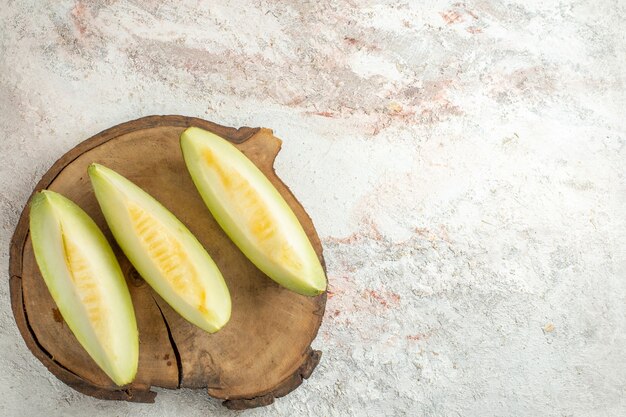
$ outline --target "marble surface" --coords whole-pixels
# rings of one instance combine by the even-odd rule
[[[298,390],[268,407],[243,413],[250,416],[626,416],[626,117],[626,3],[622,1],[439,1],[196,1],[4,1],[0,2],[0,244],[0,270],[7,271],[9,240],[31,189],[53,162],[75,144],[112,125],[149,114],[186,114],[228,125],[268,126],[285,141],[275,168],[309,212],[323,241],[331,289],[325,321],[313,346],[325,352],[317,371]],[[12,319],[6,278],[0,289],[0,416],[236,416],[199,390],[159,391],[155,405],[106,402],[83,396],[60,383],[27,350]]]

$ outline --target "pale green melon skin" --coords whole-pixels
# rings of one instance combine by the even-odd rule
[[[190,127],[183,132],[180,138],[180,142],[185,162],[194,183],[207,207],[224,231],[253,264],[277,283],[297,293],[308,296],[316,296],[325,291],[327,283],[325,273],[317,255],[296,216],[284,199],[263,173],[240,151],[228,141],[212,133],[196,127]],[[202,157],[202,151],[208,149],[223,163],[237,171],[258,193],[266,207],[273,213],[277,223],[277,229],[298,255],[303,264],[302,268],[297,271],[291,270],[267,256],[255,242],[248,225],[233,208],[233,201],[221,191],[219,180],[207,167]]]
[[[35,194],[30,205],[30,233],[36,261],[51,295],[69,328],[83,347],[98,365],[119,387],[131,383],[137,374],[139,349],[137,324],[129,291],[118,262],[108,242],[96,224],[80,207],[60,194],[47,190]],[[92,269],[98,273],[97,280],[103,289],[101,293],[109,313],[106,318],[106,324],[110,329],[106,344],[112,347],[108,350],[103,347],[104,341],[102,335],[98,335],[88,316],[86,308],[79,296],[66,261],[62,235],[76,243]]]
[[[218,331],[229,321],[231,313],[231,299],[227,286],[219,269],[201,244],[182,222],[160,203],[134,183],[112,170],[99,164],[92,164],[88,170],[95,194],[103,213],[115,239],[129,260],[148,284],[176,311],[188,321],[210,333]],[[196,270],[200,272],[199,279],[206,293],[206,305],[207,313],[203,314],[197,308],[171,289],[166,278],[142,245],[138,236],[134,233],[127,204],[130,201],[150,212],[169,231],[174,234],[195,266]]]

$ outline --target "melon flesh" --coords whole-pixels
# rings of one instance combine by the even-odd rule
[[[315,296],[326,290],[326,278],[321,264],[306,234],[294,213],[280,194],[267,178],[247,157],[228,141],[212,133],[192,126],[181,134],[181,146],[186,165],[198,190],[211,213],[230,238],[253,263],[269,277],[281,285],[302,295]]]
[[[225,325],[230,318],[231,306],[229,291],[217,266],[197,239],[173,214],[151,196],[129,180],[112,170],[101,165],[93,164],[89,168],[89,174],[98,201],[113,235],[127,257],[143,278],[169,305],[188,321],[208,332],[215,332]]]
[[[33,198],[30,207],[30,233],[36,260],[45,282],[66,323],[79,342],[102,370],[119,386],[129,384],[136,375],[138,364],[138,331],[130,294],[119,265],[107,240],[92,219],[77,205],[60,194],[48,190],[37,193]]]

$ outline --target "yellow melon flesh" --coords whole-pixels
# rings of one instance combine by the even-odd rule
[[[262,197],[251,182],[244,177],[233,167],[226,166],[218,160],[210,149],[204,149],[203,154],[206,165],[216,173],[222,188],[222,192],[227,195],[237,216],[243,220],[245,229],[249,232],[249,237],[264,255],[277,264],[295,273],[299,273],[302,266],[299,255],[291,246],[289,242],[289,236],[280,232],[278,213],[272,213],[268,205],[264,204]]]
[[[71,280],[74,285],[79,298],[85,309],[89,320],[93,325],[95,332],[101,336],[103,345],[106,345],[108,340],[110,340],[110,326],[107,326],[106,320],[108,309],[104,302],[103,288],[98,285],[97,274],[89,264],[87,259],[80,249],[78,245],[71,241],[67,235],[63,233],[61,234],[66,263]]]
[[[171,289],[191,304],[197,305],[198,310],[205,310],[204,304],[206,299],[205,291],[198,279],[198,274],[193,264],[183,249],[181,243],[160,224],[150,213],[133,203],[129,203],[128,208],[133,228],[146,252],[153,260],[169,284]]]

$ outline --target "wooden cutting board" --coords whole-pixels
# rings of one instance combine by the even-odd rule
[[[73,200],[93,218],[111,243],[123,270],[131,293],[138,323],[140,343],[139,369],[135,381],[128,386],[118,387],[102,372],[79,344],[65,323],[47,289],[35,261],[28,229],[28,206],[24,208],[11,243],[10,254],[10,285],[12,308],[19,329],[29,349],[59,379],[80,392],[97,398],[152,403],[156,395],[150,387],[207,389],[210,396],[225,400],[224,405],[233,409],[243,409],[270,404],[277,397],[286,395],[308,378],[319,361],[321,352],[312,350],[310,346],[319,329],[325,309],[326,293],[316,297],[302,296],[278,286],[251,263],[226,236],[203,203],[186,169],[179,147],[179,136],[186,127],[197,126],[215,133],[231,141],[259,167],[276,187],[294,211],[311,241],[323,265],[322,247],[311,220],[295,197],[275,174],[273,163],[282,143],[266,128],[229,128],[199,119],[180,116],[149,116],[110,128],[83,142],[61,157],[43,177],[34,190],[48,189],[56,191]],[[232,296],[232,317],[228,324],[216,334],[207,333],[184,320],[147,285],[116,245],[99,208],[88,179],[87,168],[91,162],[98,162],[124,175],[152,195],[186,224],[211,255],[222,272]]]

